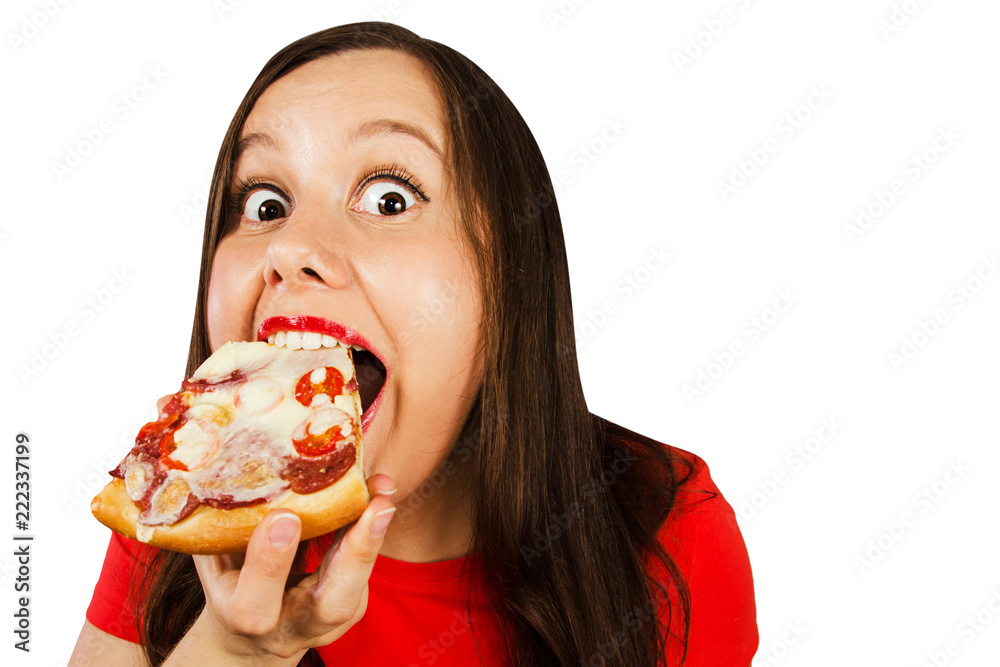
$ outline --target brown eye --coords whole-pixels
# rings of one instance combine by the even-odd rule
[[[394,215],[401,212],[407,208],[406,203],[403,197],[398,192],[388,192],[379,200],[378,205],[379,212],[388,215]]]
[[[392,216],[400,214],[415,204],[415,200],[412,194],[405,188],[397,184],[389,182],[377,182],[370,185],[364,192],[355,208],[377,215]]]
[[[244,208],[244,214],[248,219],[259,222],[276,220],[287,217],[291,210],[291,205],[282,197],[271,190],[258,190],[250,195],[246,200]]]

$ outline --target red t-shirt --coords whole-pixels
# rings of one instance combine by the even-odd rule
[[[318,650],[327,665],[365,664],[405,667],[439,665],[513,665],[503,657],[499,620],[491,610],[490,597],[483,583],[481,554],[436,563],[409,563],[378,555],[369,583],[369,602],[364,618],[333,643]],[[660,530],[660,538],[686,578],[691,597],[691,622],[686,667],[748,667],[759,643],[752,575],[747,551],[733,511],[712,480],[703,459],[689,454],[695,465],[694,474],[678,494],[677,509]],[[86,617],[99,630],[132,642],[139,642],[130,605],[126,601],[129,582],[138,563],[146,560],[150,547],[113,533],[103,568]],[[698,489],[718,493],[716,497],[698,503]],[[318,566],[318,560],[305,563],[308,571]]]

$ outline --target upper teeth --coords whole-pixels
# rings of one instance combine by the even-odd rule
[[[364,350],[362,346],[354,344],[350,345],[343,343],[332,336],[315,332],[289,331],[279,331],[268,336],[268,343],[280,347],[286,347],[290,349],[317,349],[321,347],[333,348],[338,346],[349,347],[354,350]]]

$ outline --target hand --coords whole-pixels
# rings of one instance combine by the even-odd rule
[[[157,400],[156,407],[158,415],[161,411],[168,401],[173,397],[173,393],[169,395],[166,395]]]
[[[387,475],[373,475],[367,482],[373,497],[361,518],[350,526],[337,531],[337,539],[325,555],[318,570],[295,582],[299,575],[289,576],[301,533],[301,523],[293,512],[280,509],[270,512],[255,529],[245,556],[193,556],[206,596],[206,605],[196,624],[203,639],[209,637],[213,645],[231,655],[254,657],[274,656],[299,659],[308,648],[326,645],[339,638],[365,614],[368,597],[368,579],[395,509],[389,497],[396,487]]]

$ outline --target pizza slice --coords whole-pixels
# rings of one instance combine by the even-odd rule
[[[92,502],[92,512],[103,524],[124,535],[166,549],[194,554],[243,552],[256,525],[273,508],[289,508],[302,519],[302,540],[330,532],[360,517],[370,499],[362,467],[361,403],[351,348],[326,335],[320,348],[294,350],[263,342],[228,342],[213,353],[164,405],[157,421],[146,424],[137,435],[134,447],[111,474],[115,477]]]

